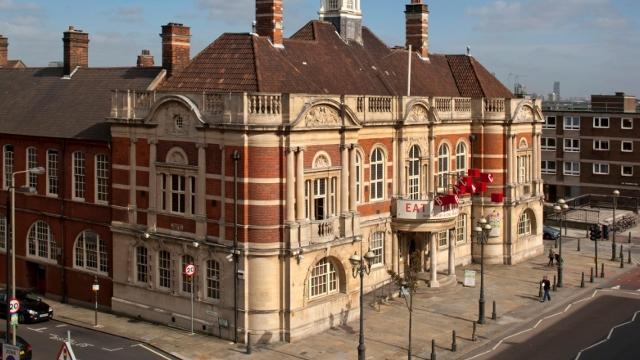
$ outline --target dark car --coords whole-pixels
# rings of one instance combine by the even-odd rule
[[[16,345],[19,346],[20,352],[20,360],[31,360],[32,358],[32,346],[25,340],[22,337],[18,336],[16,338]],[[0,331],[0,342],[3,343],[5,342],[6,334],[6,332],[2,331]]]
[[[558,229],[548,226],[543,226],[543,239],[554,240],[558,239],[560,236],[560,232]]]
[[[18,323],[30,323],[43,321],[47,321],[53,317],[53,309],[38,296],[30,292],[22,290],[16,290],[16,297],[20,303],[20,307],[18,313]],[[6,318],[7,310],[7,303],[5,290],[0,293],[0,317]]]

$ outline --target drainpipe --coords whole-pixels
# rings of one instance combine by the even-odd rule
[[[238,163],[241,157],[239,151],[235,150],[232,154],[232,158],[234,163],[234,216],[233,243],[234,274],[234,343],[238,343],[238,274],[239,268],[238,245]]]

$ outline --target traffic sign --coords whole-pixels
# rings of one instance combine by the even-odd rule
[[[71,346],[69,342],[64,342],[56,358],[58,360],[76,360],[76,358]]]
[[[194,275],[196,270],[195,265],[191,264],[189,264],[185,266],[184,270],[184,274],[190,277]]]
[[[4,343],[2,349],[2,359],[5,360],[19,360],[20,358],[20,350],[19,346],[14,346],[10,344]]]
[[[20,308],[20,304],[18,300],[14,298],[12,298],[9,303],[9,310],[10,314],[14,314],[18,312]]]

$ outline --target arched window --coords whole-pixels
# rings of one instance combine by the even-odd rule
[[[37,221],[31,228],[28,234],[28,255],[48,259],[55,259],[54,249],[55,251],[55,244],[48,224],[43,221]]]
[[[410,199],[419,199],[420,195],[420,171],[421,167],[420,158],[420,151],[419,146],[415,145],[411,147],[409,154],[408,184],[408,194],[407,194]]]
[[[193,290],[193,276],[187,276],[184,272],[185,267],[190,264],[194,264],[194,258],[190,255],[183,255],[182,258],[182,268],[181,266],[182,274],[182,291],[186,293],[191,293]]]
[[[12,174],[14,171],[14,149],[13,145],[5,145],[3,148],[3,159],[4,175],[4,179],[3,183],[5,190],[11,187]]]
[[[448,186],[448,178],[450,159],[450,153],[449,148],[447,144],[443,144],[439,147],[438,154],[438,169],[437,173],[438,181],[438,185],[439,191],[445,191]]]
[[[142,283],[148,283],[148,267],[149,263],[148,256],[148,251],[146,247],[142,246],[135,247],[136,274],[136,278],[137,282]]]
[[[334,266],[327,258],[323,258],[314,265],[311,274],[309,286],[309,292],[310,298],[315,298],[332,294],[338,292],[338,286],[339,282],[338,275]]]
[[[459,142],[456,148],[456,170],[459,176],[463,176],[466,174],[467,170],[467,148],[465,143],[461,141],[462,142]]]
[[[206,293],[208,298],[215,299],[220,299],[220,263],[215,260],[208,260],[206,266],[207,264],[206,283]]]
[[[171,253],[165,250],[161,250],[158,254],[158,285],[160,288],[169,289],[171,288],[171,277],[172,273],[171,268]]]
[[[384,172],[385,161],[383,152],[380,148],[376,148],[371,154],[370,165],[370,200],[374,201],[384,199]]]
[[[356,195],[356,203],[360,204],[361,202],[362,204],[362,157],[360,153],[356,151],[355,158],[355,174],[353,175],[355,179]]]
[[[521,237],[528,236],[532,234],[532,220],[533,216],[530,210],[525,210],[520,216],[519,220],[518,221],[518,236]]]
[[[76,240],[75,249],[75,267],[97,272],[108,273],[108,257],[105,244],[96,232],[88,230],[82,232]]]

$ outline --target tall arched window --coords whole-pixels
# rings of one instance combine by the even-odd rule
[[[220,299],[220,263],[215,260],[207,260],[206,287],[206,293],[208,298],[215,299]]]
[[[371,155],[370,164],[370,200],[374,201],[384,199],[384,171],[385,161],[383,152],[380,148],[376,148]]]
[[[449,148],[447,144],[443,144],[439,147],[438,154],[438,169],[437,173],[438,181],[438,187],[440,191],[445,191],[448,186],[448,178],[450,159],[450,153]]]
[[[48,224],[43,221],[38,221],[32,225],[28,235],[28,255],[48,259],[55,259],[55,243]]]
[[[533,216],[530,210],[525,210],[520,216],[519,220],[518,221],[518,236],[521,237],[528,236],[532,234],[532,220]]]
[[[184,272],[185,267],[190,264],[194,264],[194,258],[190,255],[183,255],[182,258],[182,291],[186,293],[191,293],[193,290],[193,276],[187,276]]]
[[[82,232],[76,240],[75,249],[75,267],[97,272],[108,273],[108,257],[105,244],[96,232],[88,230]]]
[[[355,179],[356,195],[356,203],[362,203],[362,157],[360,153],[356,151],[355,158],[355,174],[353,175]]]
[[[459,176],[463,176],[466,174],[467,170],[467,148],[465,143],[461,141],[462,142],[459,142],[456,148],[456,170]]]
[[[332,294],[338,292],[338,286],[339,282],[338,275],[334,266],[327,258],[323,258],[314,265],[311,273],[309,287],[309,292],[310,298],[315,298]]]
[[[408,184],[408,197],[411,199],[419,199],[420,195],[420,171],[421,167],[420,160],[420,151],[419,146],[415,145],[411,147],[409,154]]]

